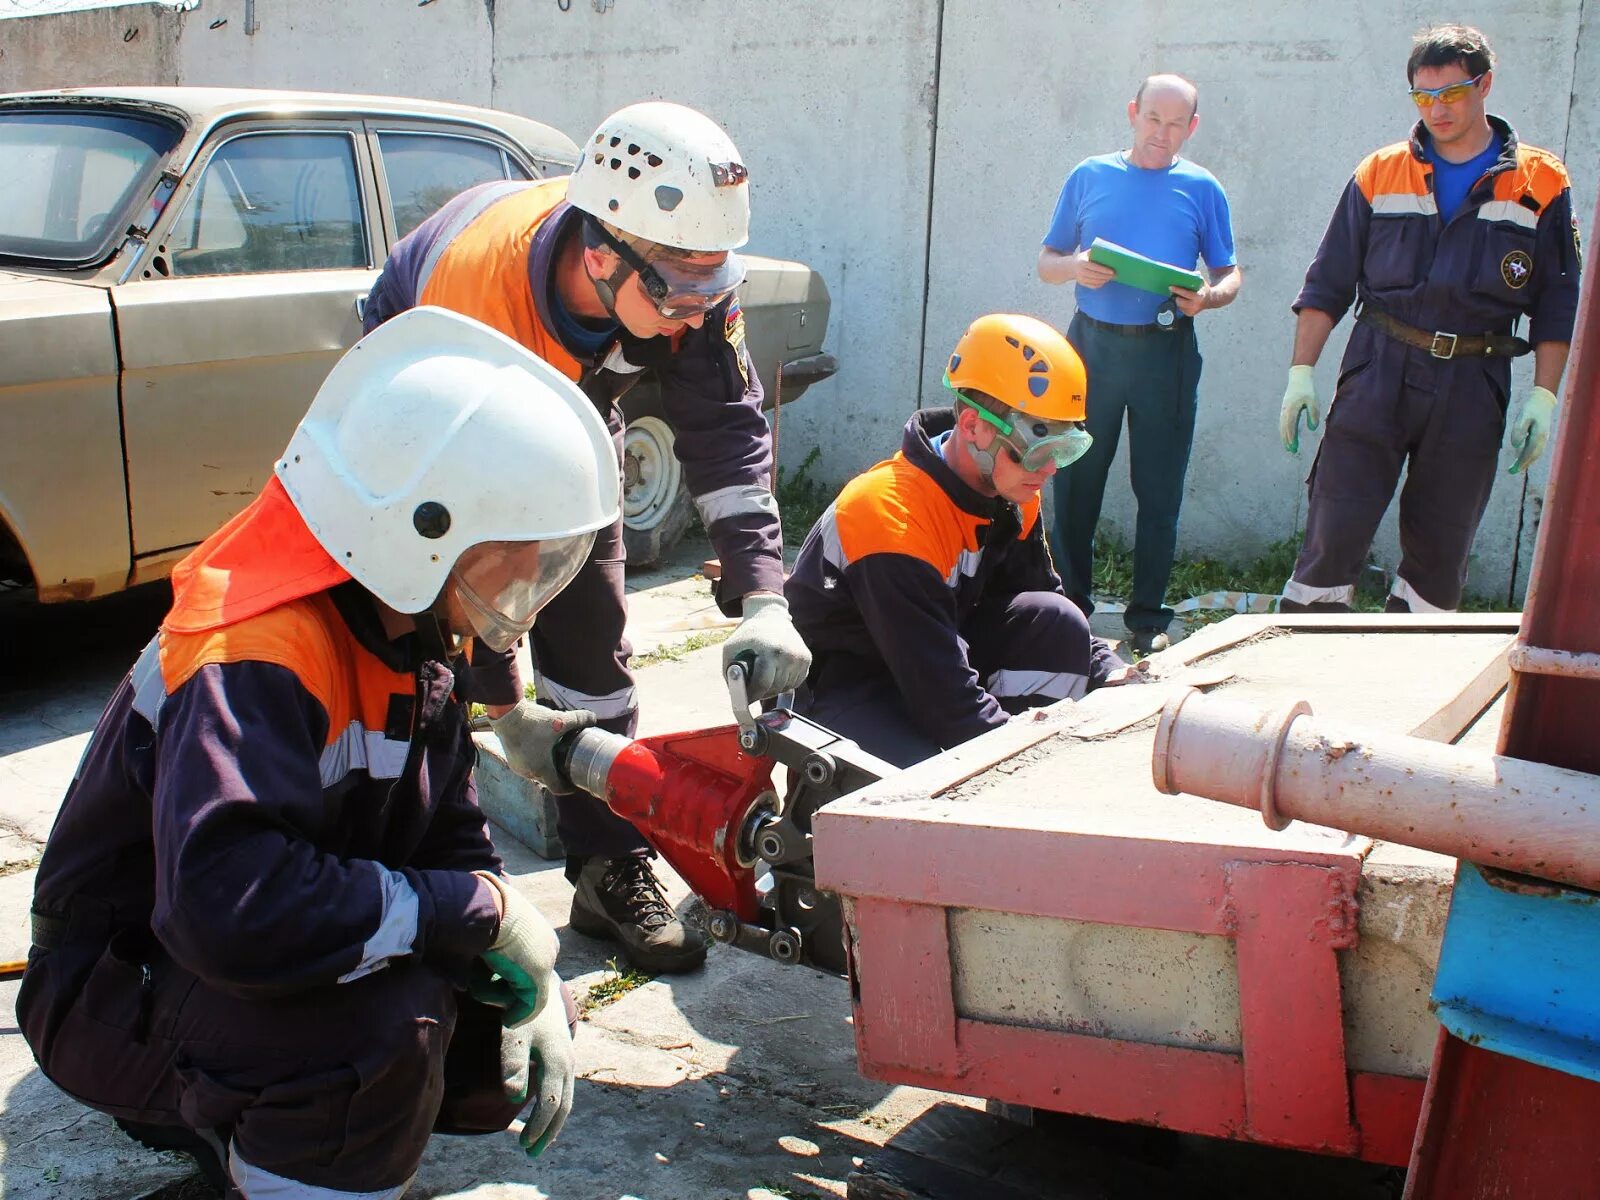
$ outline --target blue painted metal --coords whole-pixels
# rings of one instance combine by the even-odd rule
[[[1432,995],[1432,1005],[1443,1027],[1463,1042],[1583,1078],[1600,1081],[1600,894],[1490,871],[1464,861],[1459,864],[1452,903]]]

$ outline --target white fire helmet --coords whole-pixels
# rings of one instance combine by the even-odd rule
[[[334,366],[275,468],[308,527],[328,554],[377,599],[404,614],[429,610],[449,579],[479,637],[495,649],[506,649],[531,627],[538,609],[568,584],[587,557],[597,531],[618,519],[619,483],[613,439],[592,403],[571,380],[509,338],[468,317],[429,306],[401,313],[362,339]]]
[[[750,211],[748,171],[731,139],[715,122],[696,110],[670,102],[652,101],[629,105],[606,118],[580,149],[581,157],[569,181],[567,199],[575,207],[635,237],[687,251],[713,252],[734,250],[747,243]]]

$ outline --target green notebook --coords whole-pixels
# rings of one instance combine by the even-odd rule
[[[1192,270],[1177,267],[1151,259],[1097,237],[1089,248],[1090,261],[1113,268],[1117,282],[1163,296],[1170,296],[1170,286],[1178,286],[1197,291],[1204,283],[1200,274]]]

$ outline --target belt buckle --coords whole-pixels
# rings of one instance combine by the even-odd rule
[[[1433,336],[1433,340],[1428,352],[1435,358],[1446,360],[1452,359],[1455,353],[1458,340],[1458,335],[1454,333],[1436,332]],[[1442,350],[1440,346],[1443,339],[1448,339],[1448,347]]]

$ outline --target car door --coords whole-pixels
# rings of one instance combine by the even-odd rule
[[[295,119],[224,126],[202,147],[157,229],[135,278],[112,289],[123,365],[122,401],[133,548],[136,561],[171,558],[173,551],[201,540],[246,504],[266,484],[278,456],[332,364],[360,335],[359,305],[375,280],[384,250],[375,185],[361,121]]]

